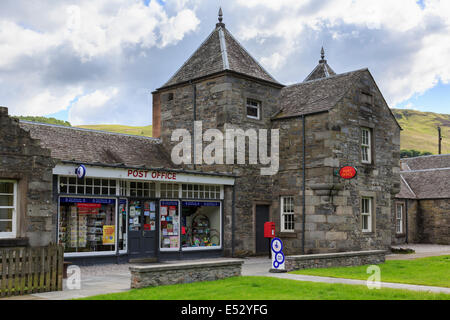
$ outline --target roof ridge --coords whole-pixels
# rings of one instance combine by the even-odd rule
[[[366,68],[357,69],[357,70],[350,71],[343,73],[337,74],[324,78],[315,79],[307,81],[296,83],[289,85],[285,86],[285,88],[293,87],[294,86],[303,85],[315,82],[328,80],[331,79],[336,78],[341,76],[345,76],[354,73],[356,73],[364,71],[368,71],[368,70],[367,66]]]
[[[412,170],[404,171],[400,171],[400,174],[405,173],[423,172],[438,171],[446,170],[450,170],[450,167],[445,167],[443,168],[436,168],[422,169]]]
[[[128,134],[113,132],[106,131],[102,130],[89,129],[76,127],[72,127],[54,124],[43,123],[24,120],[19,120],[20,123],[35,125],[45,126],[61,128],[69,130],[74,130],[88,132],[98,133],[110,135],[126,136],[136,138],[146,139],[147,140],[160,141],[160,139],[158,138]]]
[[[408,158],[403,158],[399,160],[403,161],[406,161],[418,158],[435,157],[450,156],[450,154],[441,154],[437,155],[426,155],[414,157]]]

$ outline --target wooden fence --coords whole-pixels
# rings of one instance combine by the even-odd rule
[[[62,245],[51,245],[46,247],[24,248],[8,248],[4,249],[0,248],[0,297],[54,291],[61,291],[63,286],[63,256],[64,250]]]

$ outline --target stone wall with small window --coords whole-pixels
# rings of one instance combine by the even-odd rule
[[[18,121],[8,116],[8,109],[0,106],[0,232],[0,246],[44,246],[56,241],[56,205],[52,198],[52,170],[54,163],[50,155],[50,151],[41,147],[38,140],[32,139],[28,133],[20,127]]]
[[[394,232],[395,221],[394,214],[394,195],[399,191],[400,183],[399,170],[400,129],[368,71],[348,92],[333,109],[327,112],[307,115],[305,119],[306,143],[305,244],[305,253],[319,253],[381,249],[389,248]],[[302,121],[301,117],[273,121],[273,128],[280,128],[280,171],[274,178],[273,201],[271,216],[277,225],[278,234],[283,240],[286,252],[290,254],[300,254],[302,249],[302,131]],[[282,222],[282,200],[284,196],[294,196],[294,233],[285,232],[279,227]],[[354,166],[358,172],[353,180],[344,180],[338,176],[337,171],[341,166]]]

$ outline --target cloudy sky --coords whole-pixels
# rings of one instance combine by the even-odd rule
[[[320,57],[320,47],[324,46],[328,63],[338,73],[369,67],[390,106],[450,114],[450,0],[276,0],[83,0],[53,1],[0,0],[0,105],[9,107],[12,115],[46,115],[69,121],[74,125],[103,123],[137,125],[151,125],[151,92],[165,83],[212,31],[217,21],[218,7],[223,6],[225,25],[253,56],[281,83],[290,84],[302,81],[316,65]]]

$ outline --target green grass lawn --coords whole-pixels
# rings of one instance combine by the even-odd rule
[[[214,281],[202,282],[155,287],[140,289],[134,289],[126,292],[109,294],[90,297],[81,300],[450,300],[450,295],[444,294],[436,294],[384,288],[379,290],[375,289],[370,290],[365,286],[337,284],[316,283],[266,277],[257,277],[243,276]]]
[[[411,284],[435,286],[446,287],[450,287],[450,255],[424,258],[410,260],[388,260],[383,264],[379,265],[381,272],[381,282],[389,282]],[[314,269],[307,269],[291,272],[297,274],[342,278],[366,280],[370,276],[366,272],[368,266],[358,266],[354,267],[345,267]]]

